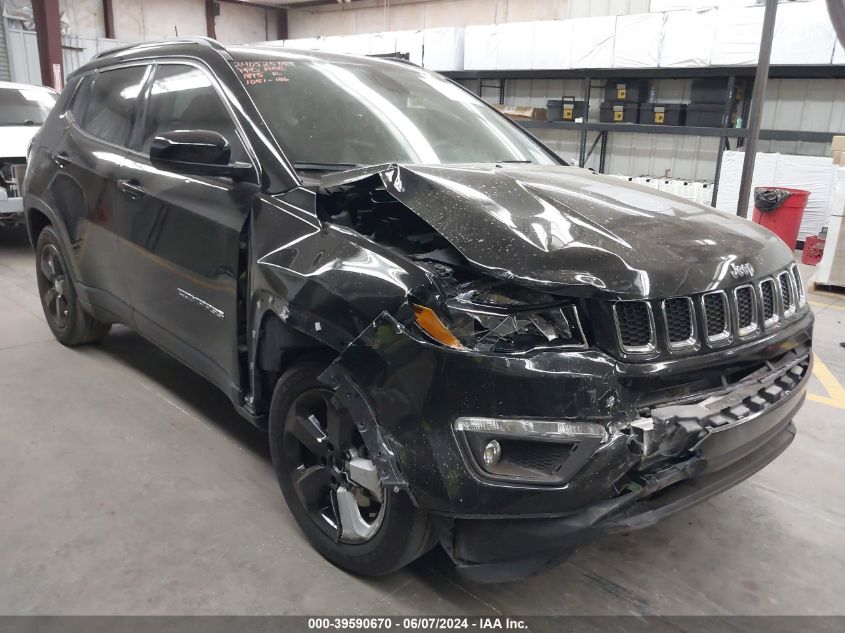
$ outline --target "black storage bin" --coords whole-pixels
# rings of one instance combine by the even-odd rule
[[[583,118],[585,110],[585,101],[564,97],[562,101],[562,120],[567,121],[574,121],[579,118]]]
[[[720,127],[725,109],[724,102],[720,104],[698,104],[692,103],[687,106],[686,113],[686,125],[693,127]]]
[[[621,102],[632,102],[637,103],[646,101],[649,93],[649,81],[643,80],[608,79],[605,84],[605,93],[604,100],[608,102],[618,101]]]
[[[678,126],[685,125],[687,104],[671,103],[644,103],[640,105],[639,123],[644,124]]]
[[[692,81],[691,92],[691,103],[696,104],[725,104],[727,97],[727,92],[728,82],[724,79],[700,79]]]
[[[615,102],[602,102],[600,106],[600,121],[607,123],[638,123],[639,104],[635,103]]]
[[[558,121],[562,120],[562,100],[548,100],[546,107],[546,121]]]

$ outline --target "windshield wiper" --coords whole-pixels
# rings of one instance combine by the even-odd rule
[[[500,160],[494,162],[499,163],[520,164],[530,164],[533,162],[530,160]]]
[[[365,167],[367,165],[346,163],[332,163],[310,162],[293,162],[294,169],[306,171],[344,171],[357,168]]]

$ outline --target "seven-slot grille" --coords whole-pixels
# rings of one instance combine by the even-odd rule
[[[702,301],[704,312],[706,328],[706,334],[709,341],[716,341],[721,340],[729,336],[728,307],[726,294],[721,291],[705,294]]]
[[[691,300],[685,297],[676,297],[665,300],[663,306],[668,338],[670,346],[675,349],[695,344],[694,329],[694,313]]]
[[[654,334],[649,305],[645,302],[639,301],[630,301],[615,304],[614,308],[619,337],[623,348],[629,351],[643,351],[651,345]]]
[[[785,315],[788,315],[795,311],[796,307],[792,291],[792,288],[790,280],[790,274],[787,272],[783,272],[778,275],[779,284],[781,292],[782,308]]]
[[[764,323],[767,324],[773,323],[777,321],[777,315],[775,309],[775,288],[773,280],[768,279],[761,282],[760,287],[762,298]]]
[[[744,339],[762,333],[762,327],[768,328],[774,325],[782,318],[792,317],[805,302],[797,266],[789,269],[757,283],[738,286],[729,292],[721,291],[708,292],[695,298],[687,297],[671,297],[659,303],[643,301],[623,301],[615,303],[613,308],[618,340],[622,351],[630,353],[643,353],[655,351],[660,340],[665,341],[671,351],[695,347],[701,339],[711,345],[730,343],[732,334]],[[655,322],[661,326],[660,338],[655,333]]]
[[[734,293],[735,297],[737,312],[737,325],[740,336],[745,336],[756,330],[757,326],[756,321],[756,305],[753,287],[749,285],[745,285],[735,289]]]

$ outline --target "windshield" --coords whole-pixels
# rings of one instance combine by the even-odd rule
[[[276,139],[293,162],[300,168],[327,166],[349,167],[393,162],[411,164],[441,164],[503,162],[556,163],[541,146],[471,94],[446,79],[413,66],[399,63],[340,57],[325,59],[289,53],[274,59],[269,51],[269,57],[234,62],[235,68]]]
[[[8,126],[13,125],[42,125],[55,102],[56,97],[49,91],[34,86],[30,88],[0,88],[0,125]]]

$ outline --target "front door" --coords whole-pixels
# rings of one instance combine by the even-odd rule
[[[210,76],[201,68],[181,63],[159,63],[155,68],[145,108],[144,120],[136,145],[138,152],[128,156],[123,168],[126,221],[121,243],[124,272],[130,288],[137,329],[226,390],[237,386],[237,310],[239,275],[246,272],[239,270],[241,234],[255,190],[254,184],[235,182],[230,178],[183,175],[153,166],[147,158],[154,137],[175,130],[214,130],[224,135],[232,146],[232,161],[249,160],[232,118]]]

